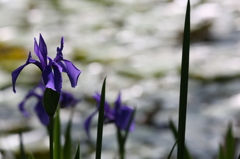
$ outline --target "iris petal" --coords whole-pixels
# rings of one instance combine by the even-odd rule
[[[105,112],[105,116],[111,118],[108,120],[113,120],[114,119],[113,115],[113,111],[110,106],[108,102],[105,101],[104,112]],[[99,109],[101,96],[99,93],[95,93],[93,96],[93,98],[97,101],[98,105],[97,103],[97,109]]]
[[[19,109],[21,112],[25,117],[29,117],[29,112],[27,112],[24,106],[25,106],[26,99],[24,99],[19,105]]]
[[[19,67],[15,70],[12,72],[12,80],[13,92],[16,93],[16,91],[15,87],[16,81],[19,75],[23,69],[23,68],[29,64],[31,64],[31,63],[36,65],[37,66],[42,70],[41,64],[37,61],[33,59],[32,60],[31,53],[29,53],[28,58],[25,64]]]
[[[39,48],[42,56],[45,64],[47,64],[47,55],[48,51],[47,53],[47,47],[45,42],[41,34],[40,33],[39,40]]]
[[[47,125],[49,124],[49,119],[50,121],[49,117],[46,112],[43,105],[42,100],[39,100],[35,107],[35,111],[42,124]]]
[[[84,128],[89,138],[91,138],[90,133],[90,127],[92,119],[94,116],[98,111],[97,109],[96,111],[91,114],[85,121],[84,124]]]
[[[120,110],[121,104],[121,93],[119,92],[118,96],[115,102],[115,108],[114,109],[117,114],[120,113],[121,109]]]
[[[62,74],[61,76],[62,69],[59,65],[55,64],[54,66],[53,64],[54,76],[54,85],[57,92],[60,93],[62,88]]]
[[[50,88],[55,91],[56,91],[54,81],[54,77],[51,66],[46,66],[42,73],[42,77],[44,82],[45,87]]]
[[[81,73],[81,71],[75,67],[73,63],[67,60],[63,59],[62,61],[64,61],[64,65],[63,62],[59,61],[58,64],[63,68],[63,72],[66,72],[68,76],[71,83],[71,86],[74,87],[78,84],[77,83],[79,76]]]
[[[74,107],[80,100],[75,98],[72,94],[67,92],[61,91],[60,104],[61,108],[72,107]]]
[[[133,111],[134,110],[126,106],[121,106],[121,113],[119,114],[118,115],[116,119],[116,124],[119,128],[123,130],[127,130],[128,122],[129,124]],[[132,121],[130,126],[129,131],[133,131],[135,126],[134,127],[134,122]]]
[[[35,53],[39,59],[42,67],[43,67],[44,69],[47,64],[47,57],[44,56],[44,54],[42,54],[40,49],[37,43],[36,39],[34,39],[34,51]]]

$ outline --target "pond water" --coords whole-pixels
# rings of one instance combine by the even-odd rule
[[[91,98],[93,93],[100,90],[103,79],[107,75],[107,99],[112,103],[121,89],[124,103],[137,108],[136,121],[136,131],[130,134],[128,144],[128,158],[154,159],[166,157],[174,143],[174,139],[168,127],[170,117],[176,124],[178,117],[179,83],[179,75],[181,56],[181,42],[186,3],[182,0],[65,0],[40,1],[22,0],[0,0],[0,86],[1,90],[0,94],[0,128],[2,136],[0,143],[0,148],[13,151],[18,151],[18,137],[14,132],[22,128],[26,128],[31,130],[23,135],[28,150],[34,153],[41,153],[36,150],[46,151],[48,140],[44,129],[34,115],[29,119],[24,118],[18,111],[18,104],[27,92],[38,81],[39,71],[34,67],[28,67],[22,73],[17,82],[17,94],[12,93],[10,73],[19,66],[25,62],[28,52],[33,50],[33,38],[42,34],[48,46],[49,54],[53,56],[62,36],[65,38],[64,53],[65,58],[73,60],[75,65],[82,71],[78,86],[73,89],[68,82],[64,79],[64,89],[72,92],[83,101],[77,105],[73,122],[74,128],[73,135],[76,142],[81,138],[82,146],[82,152],[85,158],[94,158],[95,153],[82,127],[83,122],[89,114],[94,111],[95,104]],[[240,88],[240,60],[239,56],[240,46],[240,2],[236,0],[192,0],[192,14],[191,18],[192,30],[191,36],[192,40],[190,60],[190,75],[186,140],[192,154],[198,159],[209,159],[214,157],[229,122],[233,122],[235,136],[239,138]],[[114,158],[117,151],[114,132],[111,125],[104,126],[103,159]],[[63,124],[67,122],[70,112],[66,110],[61,113]],[[96,121],[92,125],[92,135],[96,132]],[[31,106],[35,101],[31,100],[28,108],[32,110]]]

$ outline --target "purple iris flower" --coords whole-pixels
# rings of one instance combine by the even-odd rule
[[[48,125],[50,120],[49,117],[44,108],[43,101],[43,97],[45,88],[41,81],[38,85],[28,92],[28,93],[23,100],[19,105],[19,109],[22,113],[24,116],[28,117],[30,116],[29,112],[25,109],[25,104],[29,98],[34,97],[36,97],[37,101],[36,106],[35,104],[34,110],[42,124],[44,125]],[[62,108],[73,107],[81,100],[76,99],[72,94],[64,91],[61,91],[59,104],[61,107]]]
[[[105,124],[110,123],[115,123],[118,128],[122,130],[127,130],[128,122],[129,124],[133,111],[133,109],[125,105],[122,105],[121,100],[121,94],[120,92],[115,102],[115,107],[113,108],[110,107],[109,103],[105,101],[104,120],[104,122]],[[98,93],[96,93],[93,97],[97,102],[97,109],[85,120],[84,127],[87,133],[88,137],[90,137],[90,127],[91,121],[94,116],[99,110],[101,95]],[[129,131],[133,131],[134,129],[134,121],[132,121],[130,126]]]
[[[80,100],[75,98],[72,94],[64,91],[61,92],[60,101],[60,106],[61,108],[74,107],[79,101],[80,103]]]
[[[64,60],[62,52],[64,45],[64,40],[62,36],[60,47],[57,47],[57,53],[55,58],[51,59],[48,55],[47,47],[43,38],[41,34],[40,33],[39,41],[39,45],[36,40],[35,38],[34,41],[34,51],[36,55],[39,59],[39,61],[36,60],[32,58],[31,53],[30,51],[28,57],[28,58],[25,64],[24,64],[12,72],[12,80],[13,90],[16,94],[16,91],[15,86],[17,78],[23,69],[23,68],[29,64],[35,64],[42,72],[42,77],[44,84],[45,87],[53,90],[59,93],[61,92],[62,84],[62,77],[61,73],[63,72],[67,73],[71,83],[71,86],[74,87],[77,85],[78,78],[81,72],[81,71],[74,66],[72,62],[65,59]]]

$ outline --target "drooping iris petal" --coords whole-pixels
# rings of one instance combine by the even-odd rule
[[[54,78],[54,77],[51,66],[46,66],[42,73],[42,76],[44,84],[46,88],[49,88],[55,91],[58,91],[55,89]]]
[[[85,121],[84,124],[84,128],[86,132],[88,137],[91,138],[90,133],[90,127],[92,119],[94,116],[98,111],[98,109],[90,115]]]
[[[32,60],[31,53],[29,53],[28,58],[25,64],[19,67],[15,70],[12,72],[12,80],[13,92],[16,93],[15,85],[16,83],[17,78],[25,66],[27,66],[27,65],[32,63],[33,64],[34,64],[40,68],[41,71],[42,69],[40,62],[37,61],[33,59]]]
[[[25,117],[29,117],[29,112],[27,111],[26,110],[24,106],[25,106],[26,99],[24,99],[19,105],[19,109],[21,112]]]
[[[68,76],[71,83],[71,86],[74,87],[78,84],[77,83],[79,76],[81,73],[81,71],[74,66],[73,63],[67,60],[63,59],[62,61],[64,62],[59,61],[58,64],[63,68],[63,72],[67,73]]]
[[[133,111],[133,109],[132,109],[127,106],[121,106],[121,113],[116,117],[116,121],[115,122],[118,127],[123,130],[127,130],[128,122],[129,124]],[[135,126],[134,127],[134,123],[132,120],[130,127],[129,126],[129,131],[133,131]]]
[[[28,93],[23,100],[19,105],[19,109],[23,115],[27,117],[30,115],[25,108],[25,105],[28,99],[32,97],[35,97],[37,100],[37,104],[35,104],[34,109],[34,110],[42,124],[47,125],[48,125],[49,121],[49,118],[43,105],[43,97],[45,89],[45,88],[42,82],[41,82],[30,91]],[[66,93],[68,92],[61,91],[61,98],[60,102],[61,104],[64,103],[64,105],[69,106],[74,106],[77,102],[81,101],[77,99],[70,93]],[[66,107],[62,107],[60,108],[64,108]]]
[[[48,115],[45,110],[43,105],[42,100],[39,100],[35,107],[35,111],[42,124],[47,125],[49,124],[49,120],[50,120]]]

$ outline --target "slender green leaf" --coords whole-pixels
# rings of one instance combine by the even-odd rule
[[[185,150],[185,133],[186,125],[187,105],[187,100],[188,86],[189,58],[190,38],[190,0],[188,0],[187,5],[185,20],[184,31],[183,39],[182,58],[181,75],[180,90],[179,109],[179,114],[178,133],[178,144],[177,159],[184,159]]]
[[[177,139],[173,146],[169,154],[167,159],[170,159],[173,151],[175,147],[177,144]]]
[[[117,135],[118,147],[119,155],[119,159],[123,159],[124,157],[124,140],[120,129],[116,126],[117,131]]]
[[[43,97],[44,107],[46,111],[49,116],[53,117],[56,111],[60,97],[60,93],[57,92],[51,89],[47,88],[46,89],[44,93],[44,99]]]
[[[61,140],[61,131],[60,116],[60,109],[58,108],[56,112],[54,124],[54,159],[61,159],[62,157]]]
[[[20,130],[19,134],[20,146],[20,153],[21,159],[26,159],[26,154],[24,148],[23,140],[22,136],[22,132]]]
[[[104,117],[105,100],[105,93],[106,77],[103,82],[101,94],[100,105],[99,112],[98,121],[97,136],[96,151],[96,159],[101,159],[102,143],[102,135],[103,131]]]
[[[72,124],[73,110],[71,113],[70,119],[69,119],[65,133],[65,141],[64,145],[63,152],[64,159],[71,159],[72,157],[72,146],[71,131]]]
[[[232,126],[233,125],[229,124],[227,132],[225,138],[225,149],[226,159],[234,159],[235,153],[235,140],[232,133]]]
[[[80,150],[80,144],[79,142],[77,149],[74,159],[81,159]]]
[[[177,128],[176,127],[171,119],[169,121],[169,125],[170,129],[172,132],[174,136],[175,140],[177,140],[178,136]]]
[[[219,146],[218,159],[226,159],[225,156],[224,150],[222,145]]]
[[[169,125],[170,129],[172,132],[174,136],[175,140],[178,140],[178,134],[177,129],[172,120],[169,120]],[[185,154],[185,159],[192,159],[193,158],[189,152],[188,148],[187,148],[185,144],[184,148]]]
[[[32,153],[31,153],[28,155],[28,159],[35,159]]]

